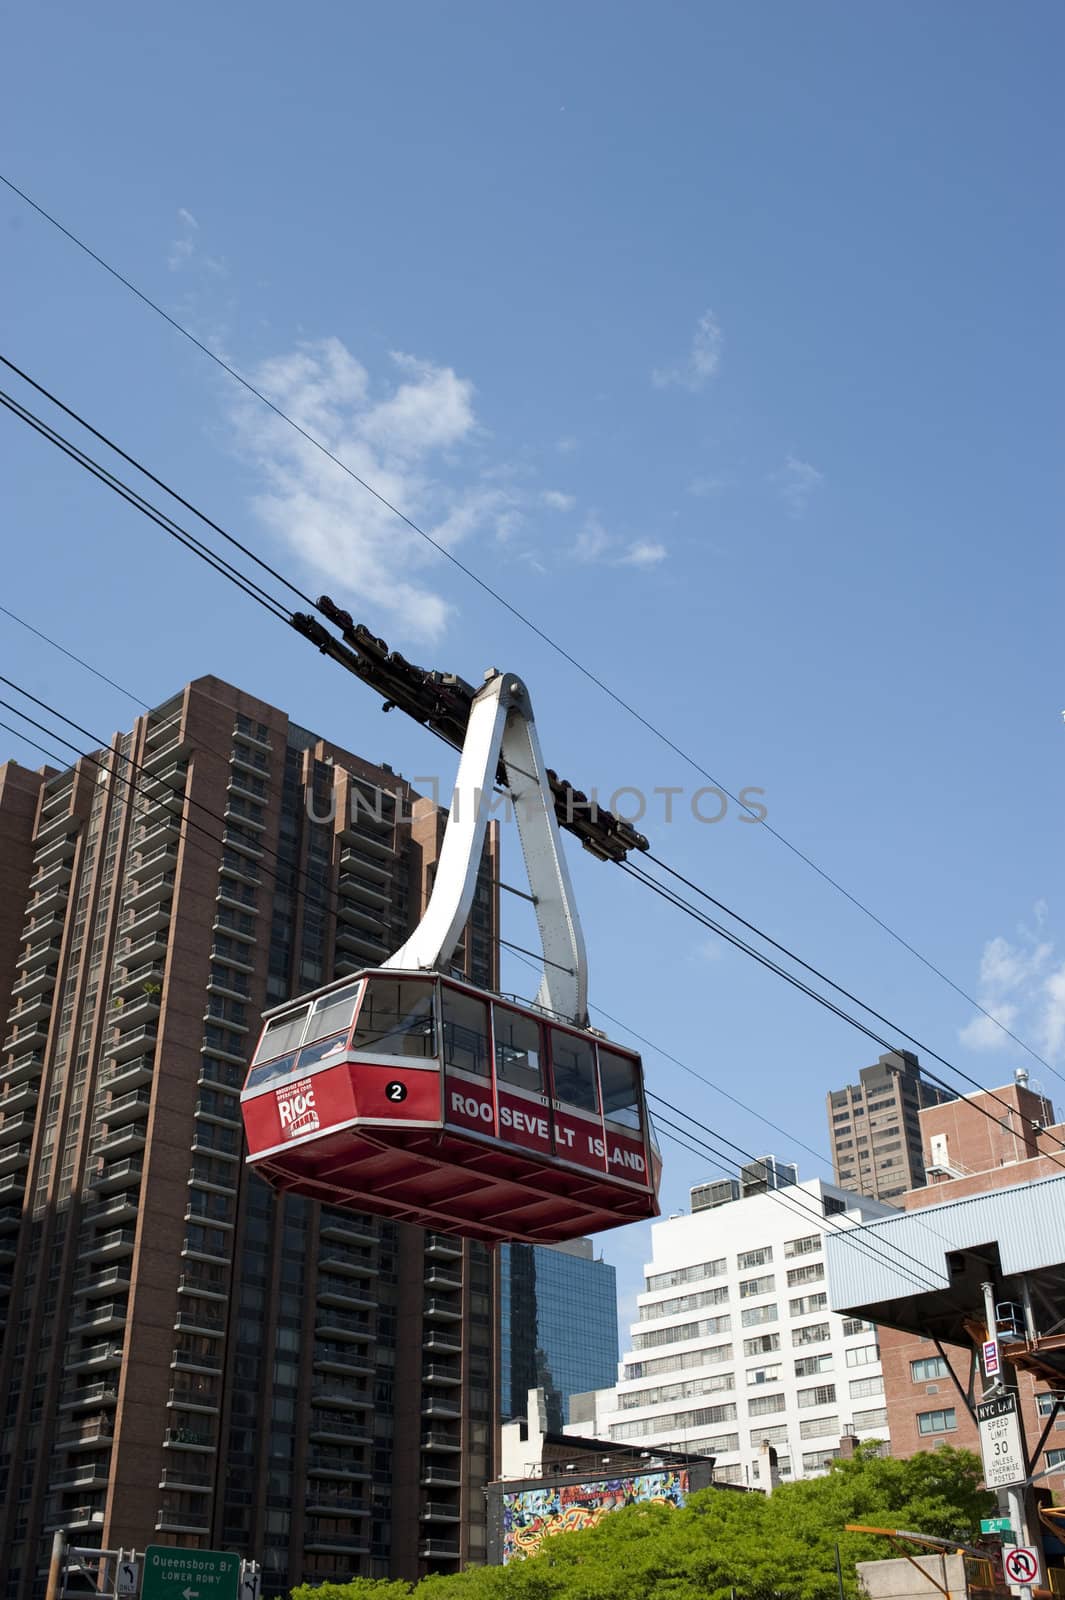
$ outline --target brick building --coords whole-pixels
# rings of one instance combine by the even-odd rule
[[[285,713],[209,676],[196,681],[67,772],[0,768],[0,1136],[0,1596],[25,1600],[42,1592],[53,1529],[64,1526],[81,1545],[168,1543],[235,1550],[263,1561],[266,1594],[301,1580],[359,1575],[409,1578],[482,1558],[496,1416],[491,1265],[484,1247],[273,1193],[243,1170],[239,1091],[263,1006],[385,958],[417,923],[432,880],[444,819],[400,777],[291,724]],[[497,837],[491,833],[470,922],[453,964],[481,985],[497,985]]]
[[[921,1110],[953,1099],[953,1095],[924,1079],[917,1057],[911,1051],[895,1050],[882,1054],[875,1063],[859,1071],[859,1082],[828,1093],[827,1108],[835,1181],[843,1188],[896,1204],[904,1193],[924,1182],[925,1174],[918,1117]]]
[[[1051,1102],[1028,1086],[1028,1075],[1022,1069],[1011,1084],[987,1093],[976,1093],[920,1111],[919,1119],[928,1183],[905,1194],[899,1203],[909,1211],[1061,1175],[1061,1152],[1056,1141],[1065,1139],[1065,1124],[1055,1125]],[[880,1331],[881,1359],[893,1455],[907,1456],[942,1442],[979,1451],[978,1432],[957,1389],[969,1387],[971,1350],[944,1346],[945,1362],[933,1342],[883,1327]],[[1034,1451],[1052,1408],[1049,1385],[1021,1372],[1019,1390],[1029,1449]],[[1039,1469],[1065,1462],[1065,1419],[1059,1418],[1045,1443]]]

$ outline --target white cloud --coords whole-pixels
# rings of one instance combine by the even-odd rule
[[[823,481],[823,474],[811,464],[790,453],[786,457],[784,466],[774,477],[780,497],[784,500],[793,516],[802,516],[811,496]]]
[[[179,207],[176,214],[178,229],[177,237],[171,241],[166,262],[170,270],[176,272],[193,263],[215,276],[225,275],[226,267],[223,260],[204,253],[199,247],[196,236],[200,233],[200,222],[186,207]]]
[[[651,375],[653,384],[659,388],[678,386],[694,392],[700,390],[719,369],[723,342],[722,330],[713,312],[708,309],[699,317],[688,356],[681,362],[668,367],[654,369]]]
[[[612,541],[595,513],[588,515],[577,537],[573,551],[575,558],[582,562],[590,563],[602,558],[610,547]]]
[[[668,556],[667,548],[660,543],[652,541],[637,541],[630,546],[626,553],[619,558],[620,564],[641,567],[650,567],[658,564]]]
[[[563,512],[567,512],[573,509],[577,503],[574,495],[556,490],[544,490],[541,496],[543,503],[551,509]]]
[[[960,1030],[959,1039],[971,1049],[984,1052],[1000,1052],[1016,1047],[1003,1030],[1008,1029],[1031,1040],[1041,1055],[1060,1057],[1065,1046],[1065,964],[1053,965],[1054,943],[1037,935],[1047,926],[1048,910],[1045,900],[1032,907],[1036,932],[1022,925],[1015,942],[998,935],[985,943],[981,956],[977,998],[987,1015],[977,1014]]]
[[[484,531],[504,540],[512,534],[520,509],[516,491],[478,478],[458,488],[444,476],[453,452],[471,443],[476,434],[472,383],[449,368],[398,352],[392,355],[393,383],[382,391],[341,341],[331,337],[264,362],[252,379],[279,407],[394,506],[420,524],[447,549]],[[259,470],[263,485],[254,502],[261,519],[316,578],[331,586],[347,605],[369,604],[373,614],[420,638],[434,639],[445,627],[451,609],[436,587],[441,562],[428,543],[280,418],[249,399],[238,402],[234,416],[238,444]]]

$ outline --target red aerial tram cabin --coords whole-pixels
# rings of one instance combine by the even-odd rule
[[[656,1216],[660,1158],[644,1100],[640,1058],[589,1030],[437,973],[384,968],[341,979],[269,1011],[241,1098],[251,1166],[277,1189],[487,1241],[556,1242]]]

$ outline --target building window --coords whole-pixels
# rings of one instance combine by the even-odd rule
[[[748,1413],[752,1416],[770,1414],[785,1410],[785,1398],[783,1392],[777,1392],[748,1398]]]
[[[821,1234],[814,1234],[784,1242],[784,1258],[790,1258],[815,1253],[822,1249],[823,1242]]]
[[[954,1408],[944,1408],[917,1414],[918,1430],[921,1435],[927,1435],[946,1432],[955,1431],[957,1427],[956,1412]]]
[[[737,1266],[739,1271],[748,1271],[767,1264],[771,1262],[773,1258],[772,1246],[768,1246],[755,1249],[739,1254],[737,1258]]]
[[[800,1409],[808,1409],[826,1404],[835,1403],[836,1396],[835,1384],[827,1384],[800,1390],[797,1393],[797,1402]]]
[[[825,1272],[823,1263],[817,1262],[787,1270],[787,1282],[789,1287],[796,1287],[824,1280]]]
[[[1065,1448],[1056,1448],[1045,1451],[1045,1461],[1048,1468],[1052,1467],[1065,1468]]]
[[[791,1330],[793,1346],[801,1346],[807,1344],[825,1342],[830,1339],[830,1323],[822,1322]]]
[[[769,1274],[754,1278],[742,1280],[739,1285],[740,1298],[750,1298],[773,1292],[774,1286],[774,1274]]]
[[[884,1394],[884,1380],[882,1375],[849,1381],[849,1394],[852,1399],[867,1398]]]
[[[780,1337],[779,1332],[743,1340],[743,1355],[748,1356],[756,1356],[777,1351],[780,1347]]]
[[[789,1301],[789,1311],[793,1317],[814,1313],[826,1309],[828,1302],[827,1293],[820,1292],[810,1295],[794,1298]]]
[[[887,1427],[887,1407],[879,1407],[855,1412],[852,1420],[854,1429],[860,1432],[874,1429]]]
[[[1059,1401],[1063,1401],[1063,1406],[1056,1420],[1056,1426],[1065,1426],[1065,1396],[1058,1392],[1052,1393],[1043,1393],[1036,1396],[1038,1413],[1043,1416],[1050,1416]]]
[[[823,1417],[803,1420],[800,1424],[800,1438],[807,1439],[834,1436],[839,1437],[839,1421],[838,1416],[830,1415]]]
[[[834,1358],[830,1351],[822,1354],[797,1359],[794,1364],[796,1376],[802,1378],[816,1375],[832,1369]]]
[[[843,1320],[843,1325],[842,1329],[844,1337],[848,1337],[856,1335],[864,1331],[871,1330],[873,1325],[859,1318],[848,1318]]]
[[[746,1308],[741,1312],[741,1322],[743,1327],[749,1327],[776,1321],[778,1317],[778,1308],[775,1303],[756,1307]]]
[[[945,1360],[939,1356],[914,1360],[910,1362],[911,1379],[914,1383],[931,1381],[943,1377],[949,1377],[949,1369]]]
[[[755,1386],[780,1381],[782,1374],[782,1364],[779,1363],[748,1369],[746,1376],[747,1386]]]
[[[869,1364],[873,1364],[879,1360],[879,1346],[874,1344],[851,1348],[846,1353],[846,1362],[849,1367],[855,1367]]]

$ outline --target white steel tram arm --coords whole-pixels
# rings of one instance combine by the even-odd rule
[[[522,682],[510,675],[495,674],[472,703],[432,895],[420,923],[402,947],[383,964],[387,969],[434,970],[449,960],[468,920],[476,886],[497,770],[502,763],[513,806],[546,963],[536,1003],[581,1026],[587,1026],[587,976],[585,948],[551,794],[534,725],[528,692]]]

